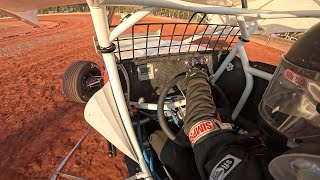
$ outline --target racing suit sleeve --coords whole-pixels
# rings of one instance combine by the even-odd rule
[[[196,164],[199,172],[202,179],[218,180],[255,179],[253,180],[268,179],[272,179],[268,172],[267,167],[256,155],[250,153],[246,144],[241,139],[239,135],[231,129],[225,129],[218,123],[214,121],[215,104],[214,104],[211,93],[211,88],[208,81],[208,76],[203,71],[199,71],[192,77],[188,79],[186,99],[187,103],[187,111],[185,121],[184,131],[188,135],[193,148]]]

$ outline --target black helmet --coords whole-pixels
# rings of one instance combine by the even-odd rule
[[[259,112],[266,126],[271,127],[272,131],[280,135],[285,138],[285,142],[287,143],[291,140],[298,142],[320,143],[320,58],[320,22],[306,32],[296,41],[288,52],[282,56],[281,62],[277,68],[272,79],[267,88],[259,105]],[[270,130],[261,129],[265,131],[271,132]]]

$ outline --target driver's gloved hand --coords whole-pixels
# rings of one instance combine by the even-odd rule
[[[188,71],[186,73],[186,83],[188,83],[190,79],[197,78],[197,77],[208,78],[209,70],[209,69],[204,59],[202,58],[193,58],[189,59],[188,63],[190,67]]]
[[[162,163],[168,170],[173,179],[200,179],[199,173],[198,173],[192,149],[190,148],[183,147],[178,145],[169,139],[162,130],[156,130],[150,137],[150,143],[155,151],[157,152],[158,157]]]

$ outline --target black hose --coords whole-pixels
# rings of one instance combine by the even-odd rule
[[[247,0],[241,0],[242,6],[242,8],[246,8],[244,9],[248,8],[248,5]]]

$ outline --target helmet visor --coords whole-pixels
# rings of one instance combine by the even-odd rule
[[[320,118],[318,110],[319,110],[320,96],[320,73],[318,72],[302,68],[295,65],[286,60],[283,55],[280,65],[277,68],[273,78],[266,90],[260,103],[259,108],[260,113],[266,122],[289,138],[298,138],[304,141],[314,141],[310,139],[320,139]]]

